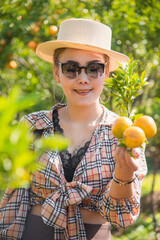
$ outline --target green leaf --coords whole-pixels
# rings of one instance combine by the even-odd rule
[[[68,139],[67,140],[64,136],[57,134],[56,134],[52,137],[51,135],[50,137],[41,139],[36,141],[35,144],[39,146],[38,147],[43,151],[46,149],[54,150],[56,149],[61,150],[67,148],[69,144],[70,143]]]

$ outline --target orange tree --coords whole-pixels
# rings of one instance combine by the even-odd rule
[[[70,1],[48,0],[23,0],[4,0],[0,5],[0,11],[1,15],[0,22],[0,94],[4,97],[9,94],[11,88],[17,84],[21,87],[22,94],[37,93],[41,93],[41,98],[36,103],[36,105],[31,105],[27,108],[21,109],[21,115],[35,110],[45,109],[49,109],[56,101],[60,101],[62,93],[57,87],[55,90],[55,81],[52,74],[52,69],[49,63],[46,63],[37,57],[35,53],[36,46],[41,42],[48,40],[56,39],[57,35],[57,30],[63,20],[74,17],[81,17],[88,18],[99,21],[108,25],[112,28],[113,32],[112,49],[128,55],[139,61],[138,62],[136,70],[139,75],[145,70],[148,82],[148,86],[141,89],[141,94],[134,100],[134,107],[137,112],[145,113],[152,116],[159,125],[160,121],[159,104],[160,95],[159,74],[159,53],[160,23],[159,19],[160,5],[157,0],[148,1],[136,0],[126,0],[122,1],[116,0],[74,0]],[[153,156],[152,153],[159,152],[159,131],[153,141],[152,146],[149,150],[149,154]],[[110,107],[114,107],[115,101],[111,97]],[[19,119],[20,114],[16,114],[16,119]],[[133,238],[129,237],[128,239],[135,239],[135,234]],[[102,96],[105,100],[105,95]]]
[[[69,1],[50,0],[46,1],[42,0],[37,1],[35,0],[16,0],[12,1],[4,0],[0,7],[1,16],[0,21],[0,53],[1,57],[0,66],[0,94],[7,94],[13,85],[18,84],[21,86],[23,92],[40,92],[44,95],[40,103],[36,105],[36,109],[49,108],[56,101],[60,101],[62,92],[57,88],[55,91],[55,81],[52,74],[52,69],[49,63],[45,63],[36,56],[35,51],[37,44],[47,40],[56,39],[59,26],[62,21],[68,18],[75,17],[79,17],[90,18],[104,23],[110,26],[113,30],[113,35],[112,48],[133,57],[139,61],[137,71],[142,72],[145,68],[150,85],[155,87],[146,94],[150,97],[152,95],[157,96],[159,93],[158,75],[159,55],[159,17],[160,5],[157,0],[147,1],[138,1],[134,0],[130,1],[106,0],[100,1],[96,0],[90,1],[77,0]],[[137,101],[141,101],[140,97]]]

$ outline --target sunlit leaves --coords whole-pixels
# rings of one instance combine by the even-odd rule
[[[113,73],[111,77],[106,80],[106,82],[105,86],[110,90],[110,94],[113,98],[115,101],[115,110],[118,109],[119,113],[126,116],[130,117],[131,115],[132,105],[134,102],[135,98],[142,94],[143,89],[145,85],[147,85],[146,79],[145,76],[145,72],[142,72],[140,76],[134,69],[137,63],[133,59],[131,60],[130,60],[129,64],[120,64],[120,65],[117,71]]]
[[[41,98],[37,94],[22,95],[20,88],[15,88],[13,89],[8,97],[0,97],[0,124],[1,128],[0,139],[0,188],[3,189],[9,184],[13,187],[21,186],[25,186],[30,184],[30,174],[37,165],[36,161],[40,153],[41,153],[47,149],[53,151],[56,149],[60,149],[66,148],[69,143],[69,141],[60,135],[56,136],[52,136],[47,138],[41,139],[35,139],[35,137],[30,131],[30,126],[27,125],[25,121],[21,120],[20,125],[16,119],[17,115],[20,111],[24,110],[32,106]],[[39,151],[35,151],[31,150],[30,146],[35,146],[36,149],[37,145],[41,150]],[[38,167],[43,167],[42,165]]]

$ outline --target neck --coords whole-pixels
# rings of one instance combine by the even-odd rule
[[[69,118],[71,122],[75,122],[88,123],[93,121],[97,119],[97,117],[103,116],[102,115],[102,113],[103,111],[101,106],[98,101],[98,103],[95,104],[95,103],[88,106],[80,106],[67,104],[67,111]]]

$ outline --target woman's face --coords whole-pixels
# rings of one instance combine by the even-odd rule
[[[67,102],[69,104],[73,104],[79,106],[89,106],[90,104],[99,103],[99,98],[101,93],[103,89],[104,81],[108,76],[108,70],[109,68],[106,64],[105,68],[104,73],[100,74],[96,78],[88,76],[83,68],[81,69],[81,73],[78,75],[72,78],[65,76],[63,72],[62,71],[61,66],[55,67],[57,66],[53,66],[54,76],[57,81],[57,82],[61,83],[61,86],[66,96]],[[84,50],[75,49],[67,48],[59,57],[59,62],[61,63],[65,63],[69,62],[78,64],[80,67],[84,66],[85,67],[90,63],[105,63],[104,55],[102,54]]]

